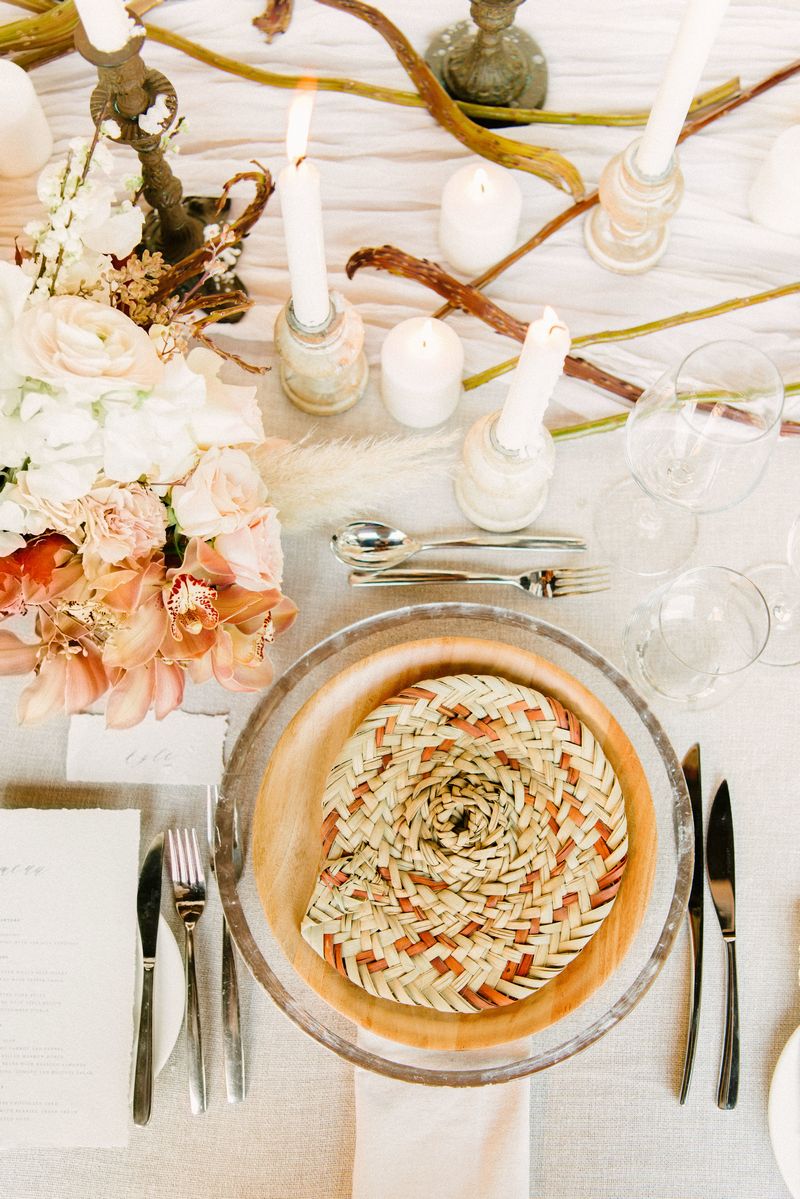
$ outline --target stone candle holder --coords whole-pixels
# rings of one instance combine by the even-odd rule
[[[540,431],[540,441],[534,452],[507,450],[497,442],[496,427],[500,412],[493,412],[479,419],[468,432],[462,451],[463,462],[455,481],[456,498],[464,515],[479,528],[494,532],[512,532],[526,527],[539,515],[545,505],[555,464],[555,449],[552,437],[543,427]]]
[[[275,345],[280,358],[280,377],[285,392],[294,405],[306,413],[318,416],[331,415],[345,411],[354,405],[363,395],[368,380],[368,368],[364,350],[364,329],[360,315],[342,295],[332,291],[330,315],[326,323],[318,328],[308,328],[298,324],[290,299],[279,314],[275,329]]]
[[[668,239],[668,222],[679,207],[683,193],[683,177],[675,154],[663,176],[649,177],[641,174],[635,161],[640,139],[636,139],[619,155],[609,161],[604,170],[599,184],[600,202],[589,214],[584,226],[585,241],[590,254],[602,267],[623,274],[643,273],[655,266],[665,251]]]

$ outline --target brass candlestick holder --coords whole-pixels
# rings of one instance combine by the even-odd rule
[[[75,34],[75,45],[80,54],[97,68],[99,81],[90,98],[90,111],[96,126],[106,119],[115,120],[121,133],[114,140],[131,148],[136,152],[142,167],[142,195],[151,208],[144,225],[141,248],[160,252],[169,264],[180,261],[204,244],[206,225],[217,222],[230,206],[229,200],[221,211],[215,198],[206,197],[184,197],[182,185],[167,161],[162,139],[176,121],[178,102],[174,87],[162,73],[146,66],[140,53],[145,40],[144,33],[134,35],[120,50],[110,53],[102,52],[92,45],[79,24]],[[215,295],[225,292],[247,292],[241,281],[231,270],[208,280],[203,289],[205,293]],[[138,120],[162,99],[166,112],[155,131],[142,128]],[[230,321],[239,320],[242,314],[236,314]]]
[[[448,92],[455,99],[487,105],[522,108],[540,108],[544,103],[547,86],[547,68],[544,56],[537,42],[513,25],[516,10],[524,0],[471,0],[471,21],[462,21],[446,29],[433,40],[426,54],[427,63]],[[495,125],[502,123],[488,120],[480,123]]]

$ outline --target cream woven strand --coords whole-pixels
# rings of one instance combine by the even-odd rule
[[[330,772],[323,799],[322,868],[301,929],[304,937],[338,972],[374,996],[449,1012],[472,1013],[527,998],[561,971],[588,942],[612,907],[625,865],[627,849],[625,806],[617,778],[592,732],[556,700],[493,675],[460,675],[424,681],[389,699],[367,717],[344,746]]]

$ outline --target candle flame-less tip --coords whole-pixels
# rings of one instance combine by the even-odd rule
[[[315,100],[316,86],[313,80],[305,80],[296,89],[289,111],[286,139],[286,151],[290,162],[297,164],[306,156],[311,120]]]
[[[433,323],[431,318],[426,318],[421,330],[421,335],[422,347],[425,349],[430,341],[433,333]]]
[[[486,170],[481,166],[477,166],[468,184],[468,189],[475,199],[482,199],[486,193],[489,187],[489,176]]]
[[[548,329],[552,329],[563,324],[563,323],[554,309],[549,306],[545,306],[543,310],[542,319],[545,323]]]

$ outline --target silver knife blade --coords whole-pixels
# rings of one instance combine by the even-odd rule
[[[686,754],[682,766],[691,802],[694,832],[694,862],[692,882],[688,906],[688,917],[692,950],[691,1006],[679,1103],[684,1104],[687,1097],[692,1074],[696,1049],[702,988],[704,898],[704,851],[702,805],[701,759],[699,745],[695,744]]]
[[[735,939],[735,865],[733,825],[729,790],[727,782],[723,780],[716,794],[710,813],[707,838],[707,866],[711,893],[723,936],[727,940]]]
[[[155,962],[161,898],[162,872],[164,849],[164,835],[160,832],[153,841],[146,855],[140,872],[137,896],[137,913],[142,946],[144,964],[151,964]]]

